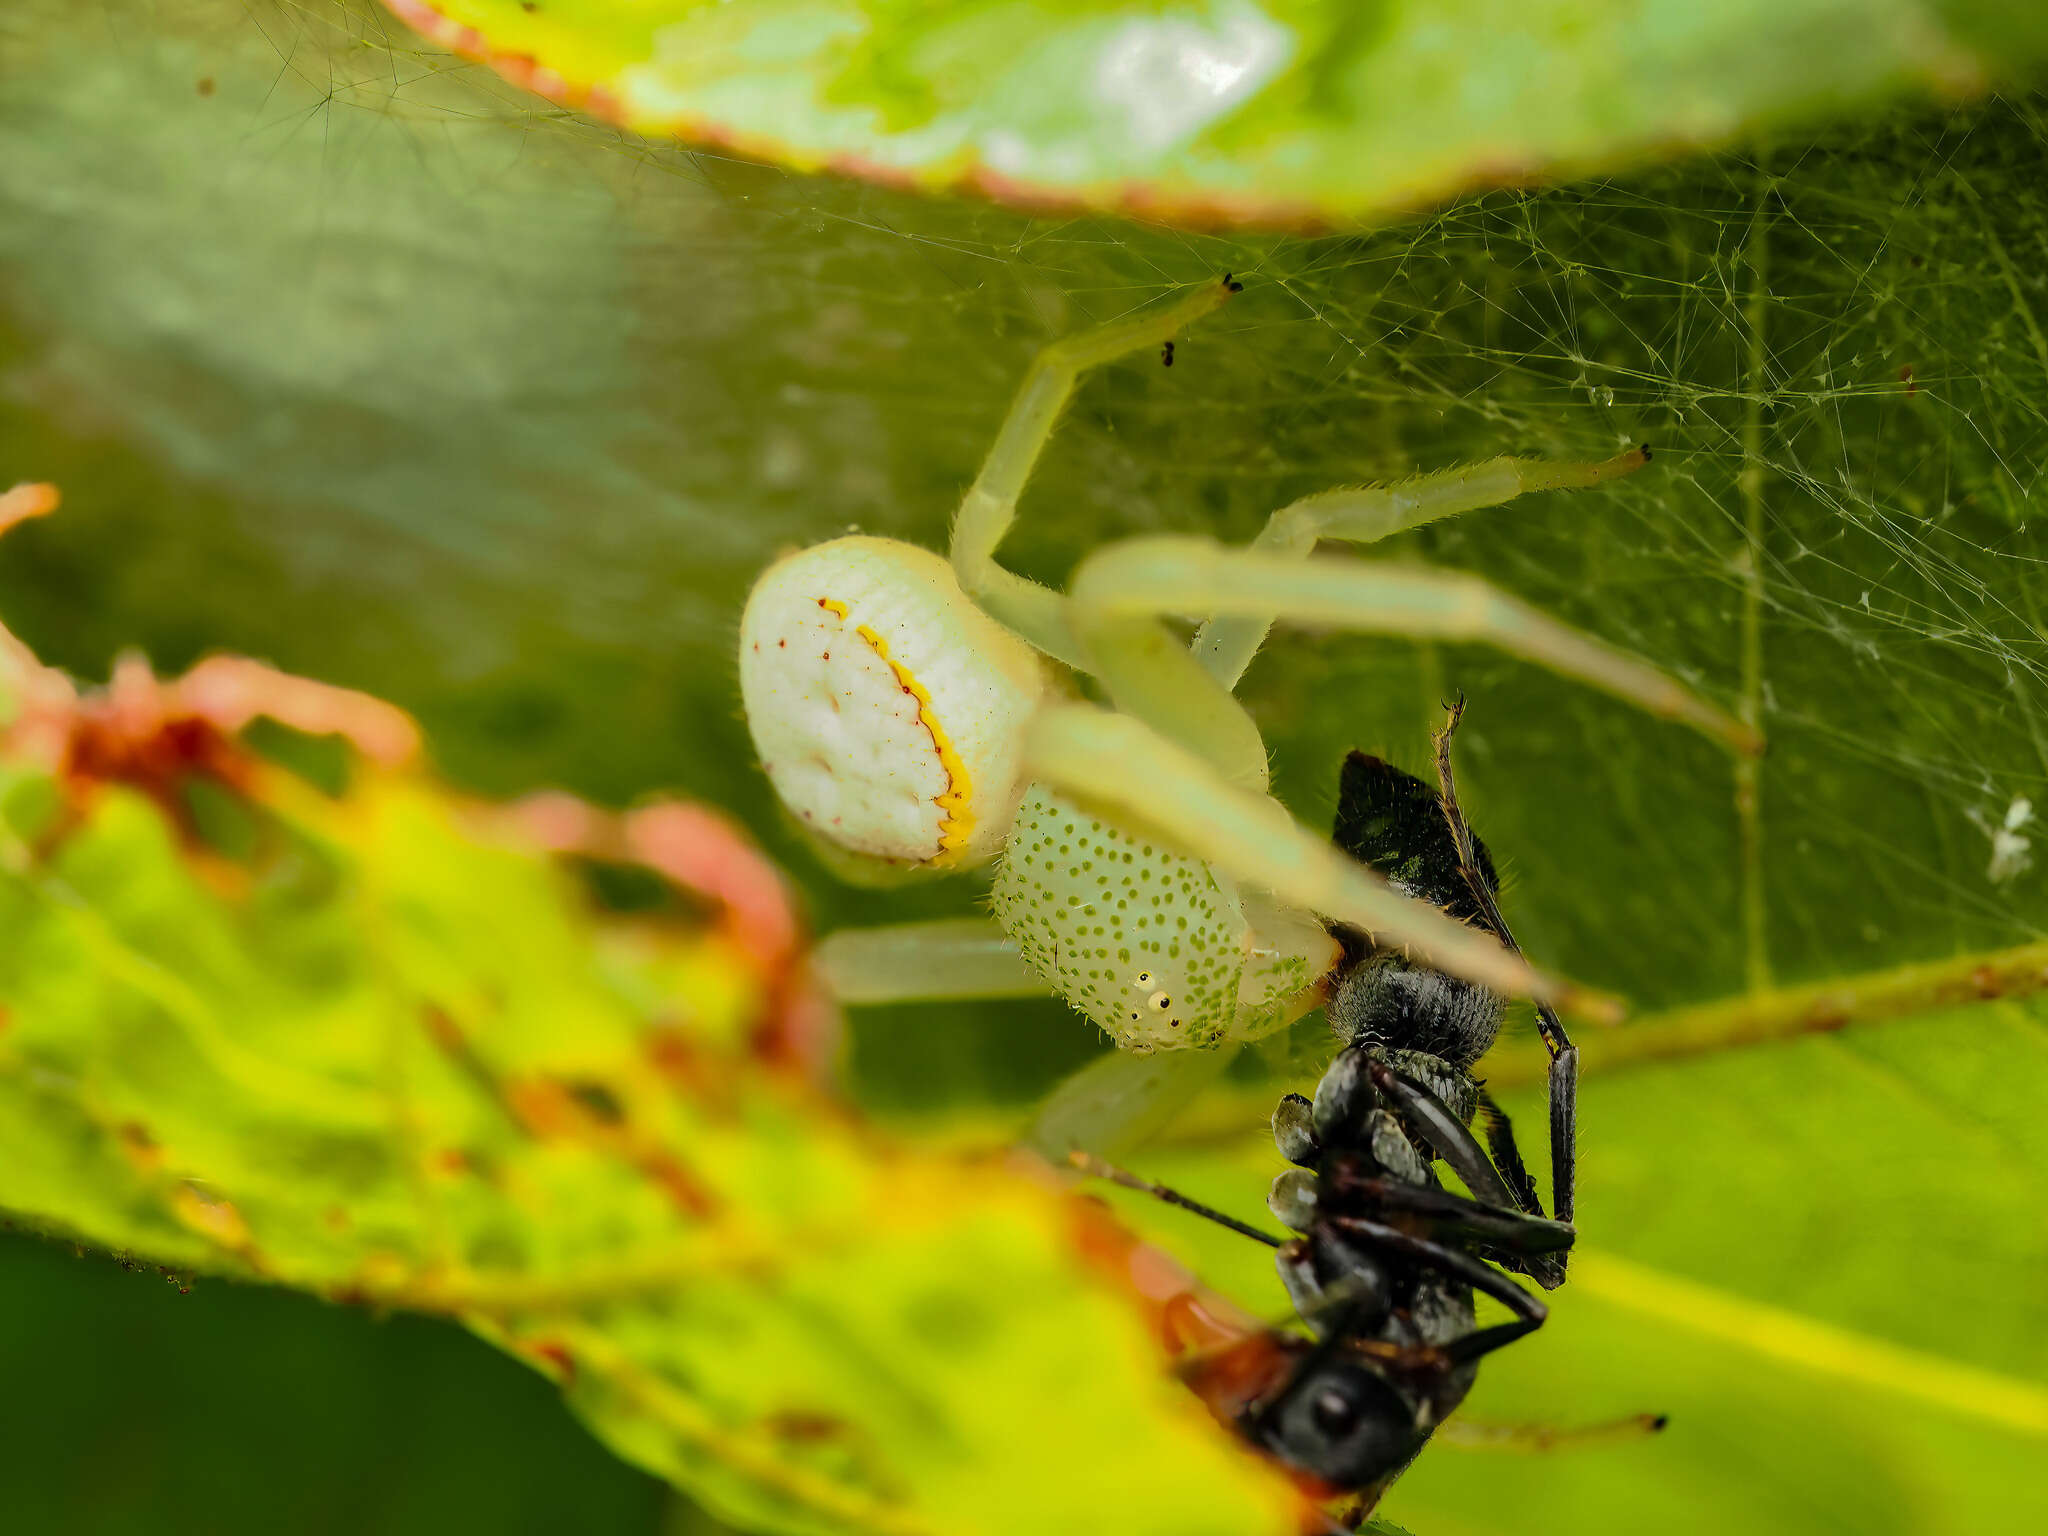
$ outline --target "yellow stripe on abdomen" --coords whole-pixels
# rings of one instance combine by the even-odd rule
[[[869,626],[857,625],[854,632],[888,665],[901,687],[917,700],[919,721],[929,734],[949,787],[932,801],[941,810],[939,857],[966,847],[976,821],[971,806],[972,784],[967,767],[939,721],[930,693],[905,664],[891,656],[886,639]],[[844,621],[849,618],[848,607],[838,600],[820,597],[815,601]]]

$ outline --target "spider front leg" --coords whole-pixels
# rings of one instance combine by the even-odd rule
[[[1599,462],[1564,462],[1506,457],[1430,473],[1390,486],[1340,488],[1307,496],[1274,513],[1248,549],[1261,554],[1304,559],[1326,538],[1365,545],[1436,520],[1505,503],[1525,494],[1547,490],[1588,488],[1631,473],[1650,463],[1650,449],[1641,445]],[[1233,689],[1265,639],[1278,613],[1208,618],[1198,633],[1193,650],[1212,677],[1226,689]]]
[[[1124,356],[1161,346],[1189,324],[1220,307],[1242,287],[1227,275],[1155,310],[1055,341],[1040,351],[1018,391],[977,478],[960,505],[952,528],[950,556],[962,588],[992,615],[1046,653],[1071,666],[1086,669],[1084,651],[1067,622],[1063,597],[996,564],[995,552],[1014,521],[1019,498],[1063,410],[1085,372]]]
[[[1128,827],[1141,828],[1242,883],[1263,889],[1293,907],[1368,931],[1385,946],[1410,946],[1427,964],[1509,995],[1533,997],[1596,1017],[1613,1017],[1612,1004],[1541,972],[1485,934],[1461,924],[1433,906],[1399,895],[1376,874],[1296,823],[1275,799],[1227,780],[1212,763],[1176,744],[1138,719],[1081,704],[1042,709],[1026,731],[1024,754],[1029,775]]]
[[[1757,731],[1660,670],[1545,614],[1477,577],[1455,572],[1381,566],[1353,560],[1296,557],[1226,547],[1204,538],[1166,536],[1130,540],[1099,550],[1082,565],[1072,582],[1070,622],[1089,652],[1088,666],[1123,708],[1145,718],[1240,778],[1246,771],[1243,710],[1203,664],[1176,643],[1160,619],[1177,613],[1267,620],[1276,613],[1299,625],[1374,632],[1420,639],[1481,642],[1598,687],[1657,716],[1685,723],[1741,753],[1756,754],[1764,745]],[[1263,783],[1263,748],[1256,777]]]

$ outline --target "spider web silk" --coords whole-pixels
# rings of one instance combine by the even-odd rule
[[[1710,746],[1495,654],[1348,636],[1280,637],[1245,681],[1290,805],[1326,825],[1342,752],[1358,744],[1421,767],[1442,696],[1473,698],[1460,754],[1473,814],[1516,878],[1509,907],[1531,950],[1650,1006],[2034,936],[2042,897],[2028,827],[2048,795],[2039,542],[2029,519],[2048,449],[2048,316],[2037,100],[1904,112],[1872,126],[1537,195],[1495,193],[1383,232],[1321,239],[1201,237],[1103,219],[1034,220],[649,146],[531,102],[487,72],[423,48],[369,4],[218,4],[157,25],[150,48],[110,49],[48,17],[0,22],[24,83],[9,121],[48,123],[0,173],[11,394],[1,441],[22,471],[117,487],[135,548],[94,567],[81,523],[40,533],[8,595],[18,625],[88,672],[133,641],[172,664],[206,647],[242,649],[386,693],[422,713],[453,773],[490,790],[556,780],[615,801],[664,787],[735,807],[794,863],[743,738],[727,656],[738,597],[775,549],[852,527],[936,542],[1035,345],[1224,269],[1248,291],[1180,343],[1172,369],[1138,358],[1090,382],[1033,487],[1008,557],[1051,581],[1104,538],[1170,528],[1249,538],[1267,511],[1301,492],[1509,452],[1594,457],[1649,440],[1652,469],[1600,492],[1542,497],[1399,538],[1376,556],[1470,568],[1756,714],[1773,741],[1746,827],[1727,762]],[[822,920],[961,912],[977,897],[960,883],[858,903],[815,877]]]

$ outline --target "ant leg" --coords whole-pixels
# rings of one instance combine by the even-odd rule
[[[1554,1053],[1549,1074],[1548,1097],[1550,1108],[1552,1154],[1553,1208],[1559,1221],[1570,1223],[1574,1220],[1576,1171],[1577,1101],[1579,1058],[1578,1049],[1567,1041],[1564,1050]],[[1563,1039],[1563,1031],[1560,1025],[1556,1034]]]
[[[1526,1207],[1469,1128],[1433,1092],[1398,1073],[1381,1061],[1367,1062],[1369,1080],[1407,1128],[1432,1148],[1458,1175],[1481,1204],[1521,1213]],[[1564,1279],[1564,1261],[1561,1257],[1514,1264],[1548,1289],[1555,1289]],[[1523,1191],[1527,1189],[1527,1173],[1521,1172]],[[1514,1153],[1513,1166],[1520,1168],[1519,1152]]]
[[[995,552],[1015,519],[1017,503],[1064,408],[1085,372],[1128,354],[1161,345],[1188,324],[1215,310],[1242,287],[1227,275],[1168,304],[1127,319],[1056,340],[1039,353],[1022,382],[978,476],[956,512],[949,554],[963,589],[997,619],[1058,660],[1080,669],[1086,666],[1085,652],[1072,633],[1063,596],[997,565]]]
[[[1657,1434],[1667,1427],[1668,1416],[1655,1413],[1639,1413],[1608,1421],[1563,1427],[1540,1423],[1485,1423],[1458,1416],[1439,1428],[1438,1435],[1443,1441],[1465,1448],[1541,1453],[1562,1449],[1576,1449]]]
[[[1339,1169],[1323,1176],[1333,1193],[1355,1194],[1386,1210],[1409,1213],[1424,1218],[1421,1229],[1426,1236],[1495,1245],[1523,1258],[1557,1254],[1571,1247],[1577,1236],[1571,1227],[1545,1218],[1498,1208],[1443,1190],[1379,1176],[1351,1177]]]
[[[1539,1002],[1537,1012],[1539,1031],[1551,1061],[1548,1084],[1552,1162],[1552,1207],[1558,1221],[1572,1223],[1575,1209],[1577,1110],[1579,1053],[1554,1010]],[[1493,888],[1481,872],[1472,833],[1459,804],[1451,761],[1451,745],[1466,703],[1461,693],[1449,707],[1444,725],[1433,737],[1442,808],[1458,851],[1464,880],[1483,916],[1511,952],[1521,953],[1499,910]],[[1509,1182],[1533,1201],[1533,1192],[1505,1115],[1482,1094],[1482,1102],[1490,1108],[1488,1135],[1498,1157],[1506,1149],[1504,1167],[1513,1164]],[[1540,1215],[1540,1206],[1524,1206]]]
[[[1523,1162],[1508,1117],[1482,1088],[1477,1096],[1487,1147],[1523,1211],[1539,1219],[1545,1215],[1532,1178]],[[1554,1289],[1563,1283],[1568,1256],[1562,1252],[1526,1264],[1514,1259],[1502,1259],[1508,1266],[1533,1277],[1546,1289]],[[1559,1206],[1564,1213],[1556,1223],[1570,1231],[1571,1191],[1570,1170],[1567,1166],[1564,1180],[1553,1177],[1553,1189],[1563,1196]],[[1554,1090],[1552,1097],[1554,1158],[1558,1147],[1556,1131],[1557,1111],[1560,1100]],[[1571,1148],[1567,1129],[1566,1151]]]
[[[1479,1202],[1508,1211],[1520,1211],[1520,1204],[1486,1151],[1466,1125],[1431,1090],[1401,1074],[1381,1060],[1367,1060],[1365,1069],[1372,1086],[1405,1126],[1452,1168]]]
[[[1442,1347],[1453,1364],[1464,1365],[1534,1332],[1549,1316],[1545,1304],[1489,1265],[1465,1251],[1365,1217],[1329,1217],[1330,1225],[1379,1249],[1430,1266],[1501,1302],[1517,1315],[1515,1321],[1477,1330]]]
[[[1082,1172],[1144,1193],[1276,1249],[1284,1246],[1283,1240],[1180,1193],[1080,1150],[1069,1153],[1068,1162]]]
[[[1488,1153],[1514,1196],[1517,1207],[1528,1214],[1540,1217],[1547,1216],[1517,1144],[1510,1118],[1482,1086],[1477,1089],[1477,1126],[1482,1131]]]

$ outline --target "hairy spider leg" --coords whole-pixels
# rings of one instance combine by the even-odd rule
[[[1306,496],[1275,512],[1248,549],[1276,556],[1305,559],[1323,539],[1369,544],[1433,521],[1505,503],[1524,494],[1557,489],[1586,489],[1631,473],[1651,462],[1649,448],[1638,446],[1601,462],[1577,462],[1507,457],[1426,473],[1392,485],[1333,489]],[[1278,611],[1208,618],[1197,635],[1193,650],[1213,679],[1232,691],[1265,640]]]
[[[1085,372],[1123,356],[1161,346],[1192,322],[1214,311],[1242,287],[1227,275],[1154,310],[1052,342],[1040,352],[1027,373],[979,473],[955,515],[949,553],[963,589],[988,612],[1044,652],[1077,669],[1087,670],[1086,654],[1069,625],[1064,596],[999,566],[994,555],[1016,517],[1017,503],[1062,412]]]
[[[1684,723],[1743,753],[1761,751],[1762,737],[1732,714],[1704,700],[1669,675],[1466,573],[1388,566],[1334,557],[1293,557],[1230,547],[1200,536],[1155,536],[1122,541],[1097,550],[1078,568],[1070,588],[1070,622],[1089,655],[1088,669],[1101,679],[1120,708],[1140,716],[1216,764],[1226,778],[1264,788],[1265,750],[1242,707],[1163,623],[1165,615],[1256,616],[1279,614],[1294,624],[1373,632],[1418,639],[1481,642],[1601,689],[1650,713]]]
[[[1613,1017],[1613,1002],[1540,972],[1488,935],[1468,927],[1433,906],[1399,895],[1376,873],[1298,825],[1272,797],[1224,780],[1211,765],[1138,719],[1081,703],[1042,708],[1026,729],[1025,762],[1028,775],[1133,827],[1144,828],[1238,881],[1270,891],[1279,901],[1370,932],[1383,944],[1410,946],[1427,964],[1509,995],[1532,996],[1593,1017]]]
[[[1547,1091],[1550,1125],[1553,1210],[1558,1221],[1569,1224],[1574,1220],[1576,1171],[1577,1103],[1580,1057],[1554,1010],[1539,1002],[1537,1012],[1539,1032],[1550,1058]],[[1447,708],[1446,722],[1432,738],[1442,808],[1460,859],[1462,876],[1484,919],[1508,949],[1519,954],[1519,948],[1498,907],[1495,891],[1481,869],[1474,836],[1459,803],[1451,758],[1452,741],[1463,716],[1465,700],[1461,692]],[[1523,1209],[1538,1216],[1543,1213],[1515,1142],[1509,1118],[1482,1089],[1480,1098],[1489,1146]],[[1566,1262],[1562,1256],[1557,1261],[1560,1281]]]

